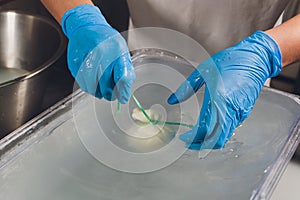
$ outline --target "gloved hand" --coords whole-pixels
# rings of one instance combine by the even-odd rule
[[[204,83],[205,76],[219,76],[221,80],[210,78],[205,79],[206,86],[203,103],[199,118],[196,126],[190,131],[180,136],[180,139],[183,140],[190,149],[217,148],[222,148],[232,135],[234,129],[248,117],[252,110],[256,100],[267,78],[276,76],[280,73],[282,66],[281,53],[277,44],[269,35],[261,31],[257,31],[252,35],[234,46],[219,52],[199,65],[196,69],[168,100],[168,104],[175,104],[183,101],[187,99],[201,88]],[[209,73],[209,67],[213,67],[212,62],[216,67],[217,74]],[[217,129],[215,125],[219,125],[219,134]],[[222,123],[218,124],[221,118],[223,119]],[[219,106],[223,102],[225,107]],[[211,88],[210,85],[217,85]],[[210,134],[215,134],[217,137]]]
[[[130,55],[125,41],[117,31],[108,24],[98,8],[91,5],[81,5],[67,11],[64,15],[62,21],[62,30],[69,39],[67,57],[69,69],[79,85],[81,89],[99,98],[103,97],[108,101],[117,99],[122,103],[126,103],[130,97],[130,89],[132,84],[135,79],[135,74],[130,57]]]

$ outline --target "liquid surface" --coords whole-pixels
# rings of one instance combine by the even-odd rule
[[[0,84],[8,81],[13,80],[26,74],[27,72],[28,74],[28,71],[23,69],[15,68],[0,68]]]
[[[291,128],[297,117],[299,109],[292,101],[275,94],[265,93],[259,99],[250,118],[240,127],[235,130],[235,134],[223,149],[213,151],[207,158],[198,160],[197,151],[186,151],[177,161],[163,169],[151,173],[139,174],[129,174],[114,170],[100,163],[91,156],[80,140],[72,118],[64,122],[59,117],[40,131],[52,132],[52,134],[41,141],[33,145],[6,166],[0,170],[0,194],[1,200],[12,200],[19,199],[42,200],[62,199],[66,200],[99,199],[110,199],[114,200],[123,199],[140,199],[147,200],[160,199],[171,200],[194,199],[228,199],[237,200],[250,199],[253,192],[258,189],[270,170],[270,166],[275,162],[290,133]],[[87,98],[75,107],[79,110],[76,115],[80,115],[82,119],[89,120],[91,113],[90,108],[91,102]],[[86,128],[90,132],[94,131],[92,122]],[[98,141],[100,146],[102,141]]]
[[[268,91],[262,91],[251,115],[242,125],[236,129],[234,135],[223,149],[215,150],[203,159],[198,159],[199,151],[191,151],[186,149],[184,143],[179,141],[179,135],[190,130],[189,128],[169,125],[152,137],[143,139],[127,134],[132,132],[137,133],[138,124],[132,120],[132,110],[138,106],[131,98],[128,104],[121,106],[121,112],[116,116],[118,104],[105,101],[96,101],[88,95],[74,103],[72,109],[50,121],[35,131],[34,136],[43,135],[48,135],[40,141],[33,143],[14,159],[0,169],[0,200],[17,200],[21,199],[40,200],[81,200],[85,199],[92,200],[147,200],[160,199],[167,200],[200,199],[212,200],[221,199],[242,200],[250,199],[253,194],[260,189],[266,177],[279,175],[275,173],[269,174],[274,163],[285,158],[280,156],[282,150],[288,143],[293,127],[299,118],[300,109],[298,104],[289,98],[279,94]],[[162,121],[181,122],[195,124],[202,104],[195,106],[192,98],[179,105],[170,106],[166,101],[170,94],[175,91],[184,78],[157,63],[144,63],[136,70],[136,80],[132,90],[145,109],[159,109]],[[109,158],[115,156],[111,150],[106,148],[107,144],[104,139],[109,140],[111,144],[118,146],[121,150],[138,154],[151,154],[168,145],[174,145],[174,151],[184,152],[174,162],[154,172],[137,174],[127,173],[108,167],[107,163],[100,162],[90,153],[100,148],[100,153]],[[147,167],[164,161],[171,157],[172,151],[164,157],[159,157],[155,160],[143,159],[141,163]],[[191,70],[179,63],[167,63],[174,69],[183,71],[186,78],[190,74]],[[136,163],[131,163],[128,158],[116,155],[120,159],[115,161],[114,165],[122,167],[125,163],[136,167]],[[203,90],[197,92],[199,103],[203,98]],[[137,88],[135,84],[144,84]],[[105,137],[99,136],[104,133]]]

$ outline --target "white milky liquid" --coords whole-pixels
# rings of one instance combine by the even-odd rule
[[[139,129],[134,138],[130,133],[137,130],[133,128],[132,110],[138,106],[131,99],[128,104],[122,105],[120,115],[115,115],[117,108],[117,103],[112,103],[102,100],[94,103],[88,95],[66,107],[66,113],[57,116],[52,114],[50,120],[31,134],[35,136],[48,135],[40,141],[35,142],[10,162],[0,169],[0,200],[7,200],[100,200],[171,200],[194,199],[217,200],[221,199],[240,200],[248,200],[260,188],[275,162],[284,160],[280,156],[291,134],[293,127],[299,118],[300,109],[299,104],[287,97],[275,93],[263,91],[260,96],[250,117],[244,122],[242,127],[237,128],[234,135],[223,149],[215,150],[202,160],[198,158],[198,151],[186,150],[184,143],[179,141],[179,135],[189,130],[185,127],[169,126],[170,131],[161,132],[153,137],[142,139],[136,137],[143,135],[145,131]],[[147,77],[150,82],[165,81],[167,86],[173,87],[169,90],[153,84],[143,86],[136,90],[132,90],[145,109],[154,109],[153,105],[158,104],[165,110],[165,116],[162,120],[195,124],[202,104],[196,107],[191,99],[179,105],[169,105],[166,101],[171,92],[175,91],[179,84],[183,81],[180,77],[172,79],[176,74],[169,75],[169,71],[159,64],[154,70],[155,64],[143,65],[143,70],[136,69],[137,78],[135,84],[144,82]],[[117,155],[105,147],[112,144],[123,151],[135,154],[155,153],[167,145],[174,145],[173,151],[181,150],[184,154],[172,163],[154,172],[138,174],[125,173],[108,167],[107,163],[103,164],[89,153],[99,149],[104,158],[110,158]],[[145,159],[139,165],[151,166],[166,160],[172,155],[149,160]],[[127,157],[120,156],[118,160],[114,160],[114,165],[122,168],[124,163],[128,163]],[[203,89],[196,94],[200,96],[199,103],[203,98]],[[271,176],[279,176],[274,171]],[[180,63],[177,69],[183,69]],[[152,133],[157,130],[146,130]],[[133,162],[128,165],[137,166]],[[7,159],[2,157],[0,161]],[[109,140],[108,144],[104,139]]]
[[[52,123],[40,130],[52,133],[40,142],[32,145],[16,159],[0,170],[0,194],[1,200],[13,200],[17,199],[44,200],[60,199],[67,200],[78,200],[87,199],[91,200],[106,199],[117,200],[122,199],[127,200],[136,199],[149,200],[158,199],[171,200],[194,199],[204,199],[211,200],[220,199],[245,200],[250,198],[254,191],[258,190],[264,179],[268,174],[271,166],[276,160],[290,133],[291,128],[299,114],[299,110],[292,101],[279,95],[271,95],[266,92],[257,102],[252,114],[241,127],[237,128],[233,137],[226,145],[224,149],[212,151],[206,159],[198,159],[197,151],[188,151],[170,166],[156,172],[141,174],[132,174],[124,173],[108,168],[94,158],[83,145],[77,133],[76,124],[72,118],[62,123],[63,120],[59,118]],[[88,101],[83,101],[81,107],[74,108],[81,117],[81,123],[86,123],[84,129],[89,133],[98,132],[94,128],[95,124],[91,119],[93,105]],[[98,108],[105,115],[105,106]],[[114,140],[123,140],[118,137]],[[110,135],[114,134],[112,129]],[[101,145],[101,141],[97,142]]]

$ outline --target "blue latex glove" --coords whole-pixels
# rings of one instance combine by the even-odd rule
[[[68,65],[69,69],[79,85],[81,89],[99,98],[103,97],[108,101],[117,99],[122,103],[126,103],[130,97],[130,89],[132,84],[135,79],[135,75],[126,42],[120,34],[113,28],[109,25],[100,11],[97,7],[90,5],[80,5],[66,12],[63,17],[62,22],[62,30],[69,39],[68,50],[67,54],[68,58]]]
[[[179,139],[183,140],[190,149],[217,148],[221,148],[230,138],[235,128],[247,118],[251,112],[262,88],[267,78],[276,76],[280,73],[282,66],[281,54],[277,43],[268,35],[262,31],[258,31],[246,38],[236,45],[220,52],[214,55],[209,59],[200,64],[197,68],[168,100],[168,104],[175,104],[183,101],[187,99],[203,86],[205,78],[206,86],[203,103],[197,125],[191,131],[181,135]],[[219,75],[222,84],[213,83],[213,79],[207,81],[204,76],[207,76],[203,70],[207,65],[211,65],[212,61]],[[222,118],[224,122],[219,124],[219,134],[215,128],[218,122],[218,118]],[[208,89],[211,83],[217,85],[214,91]],[[220,102],[224,102],[225,107],[219,106]],[[215,131],[216,137],[206,134],[211,134]],[[212,92],[217,95],[209,96]],[[212,73],[211,76],[217,75]]]

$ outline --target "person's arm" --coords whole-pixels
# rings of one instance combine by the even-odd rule
[[[98,7],[94,6],[90,0],[42,0],[42,2],[61,25],[64,33],[69,40],[68,45],[67,54],[68,68],[82,90],[100,99],[103,98],[110,101],[117,99],[120,103],[125,103],[129,100],[131,92],[130,90],[135,78],[135,74],[128,48],[126,42],[119,32],[109,25],[105,18]]]
[[[300,60],[300,15],[298,15],[280,25],[265,32],[269,35],[277,42],[281,52],[282,56],[282,67],[287,66],[287,65]]]
[[[58,0],[41,0],[42,3],[57,21],[57,22],[61,23],[62,19],[63,16],[66,11],[77,6],[84,4],[88,4],[93,5],[92,1],[90,0],[62,0],[64,1]]]

